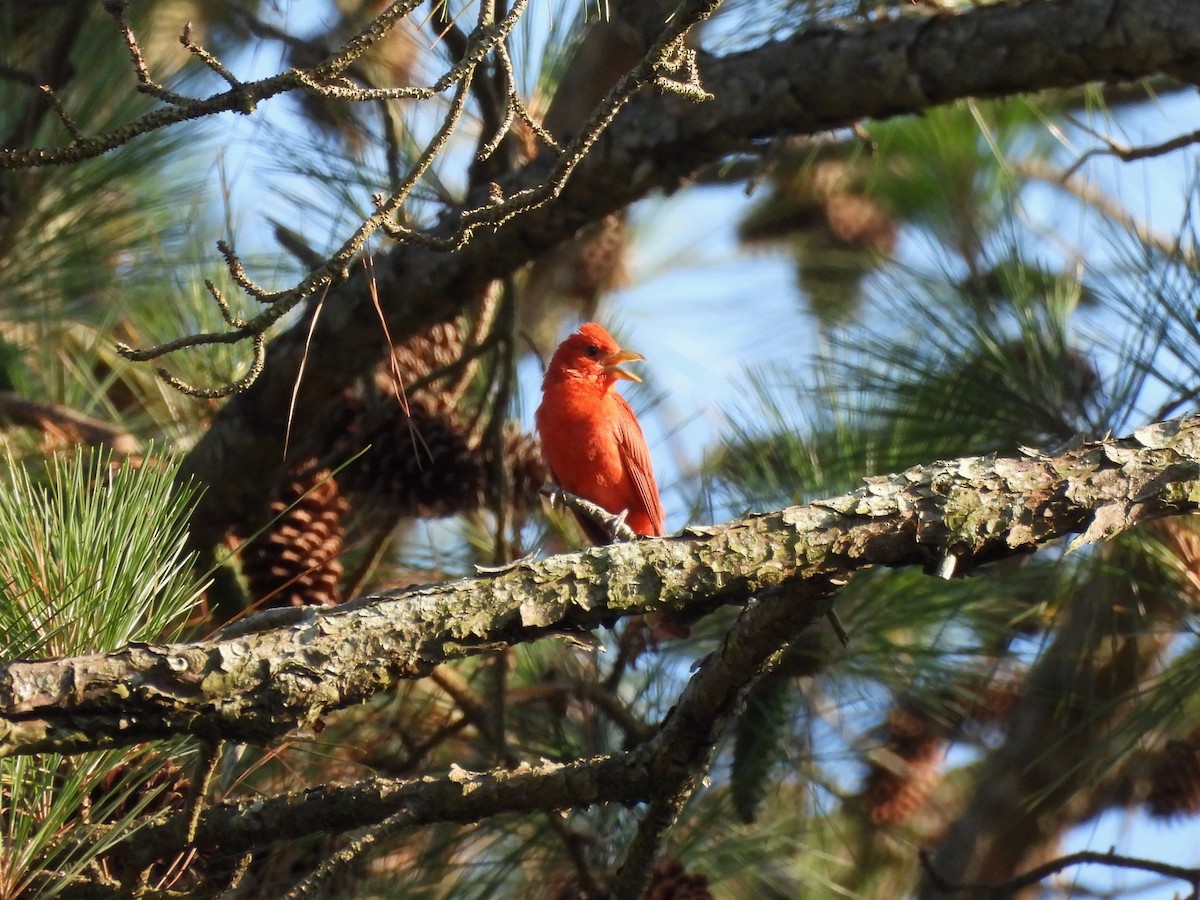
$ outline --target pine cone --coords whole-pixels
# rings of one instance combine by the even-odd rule
[[[537,507],[541,489],[549,479],[549,471],[542,456],[538,439],[535,434],[522,432],[516,422],[510,422],[505,425],[503,442],[504,468],[508,503],[520,514]],[[488,502],[494,502],[495,498],[489,481]],[[489,452],[488,473],[493,471]]]
[[[464,344],[461,328],[457,320],[453,322],[440,322],[394,346],[391,359],[385,359],[379,368],[376,379],[377,387],[386,396],[403,396],[411,409],[431,413],[443,411],[450,406],[454,399],[447,394],[443,382],[435,383],[416,390],[409,390],[409,386],[433,372],[452,364],[462,357]]]
[[[1187,739],[1170,741],[1153,762],[1150,773],[1150,789],[1144,803],[1148,814],[1154,818],[1165,819],[1195,815],[1200,812],[1200,735],[1194,732]]]
[[[890,712],[885,726],[886,738],[883,751],[891,757],[886,765],[882,760],[871,760],[861,795],[873,822],[882,825],[898,825],[908,820],[921,808],[939,778],[939,765],[945,742],[924,716],[905,708],[895,708]]]
[[[149,816],[183,808],[190,790],[190,778],[171,758],[160,757],[158,766],[149,777],[135,786],[114,806],[103,810],[103,815],[93,821],[107,823],[115,822],[127,815],[134,814]],[[129,785],[122,784],[133,773],[131,764],[122,763],[115,766],[104,775],[91,794],[91,806],[94,811],[105,797],[112,796],[115,791],[128,789]],[[152,799],[146,804],[146,797],[152,795]],[[137,807],[145,803],[139,812]]]
[[[248,582],[253,599],[264,601],[263,607],[323,605],[335,605],[341,602],[339,583],[343,570],[340,556],[344,531],[343,522],[348,506],[329,470],[314,470],[295,476],[269,507],[276,519],[269,530],[254,541],[243,555],[243,572]]]
[[[1022,679],[1019,673],[1012,673],[1005,676],[992,678],[973,695],[965,713],[966,717],[980,726],[1004,721],[1012,711],[1021,697]]]
[[[712,900],[713,896],[709,889],[707,876],[688,874],[682,863],[677,858],[660,859],[655,865],[650,884],[645,895],[645,900]]]
[[[582,228],[574,238],[545,253],[535,261],[529,272],[525,302],[536,307],[550,303],[555,298],[569,298],[579,302],[585,312],[594,310],[600,296],[627,282],[626,256],[628,236],[624,213],[612,213]]]
[[[395,416],[362,436],[362,443],[371,447],[343,471],[342,477],[347,489],[383,499],[400,515],[442,517],[477,508],[486,480],[485,462],[472,443],[465,427],[449,414],[433,414],[413,406],[411,419],[398,409]]]
[[[847,246],[868,248],[887,255],[893,251],[897,238],[897,227],[891,216],[871,197],[850,193],[836,193],[829,197],[824,206],[825,224],[830,234],[840,243]]]

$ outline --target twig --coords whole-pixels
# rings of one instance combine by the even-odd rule
[[[244,375],[232,383],[215,388],[201,388],[179,379],[164,368],[158,367],[155,372],[161,380],[179,392],[198,399],[219,399],[239,393],[248,389],[260,375],[266,361],[265,338],[264,334],[253,334],[252,338],[253,344],[253,358]]]
[[[490,80],[485,77],[474,79],[472,89],[479,106],[483,125],[480,137],[481,149],[477,150],[475,161],[480,162],[488,158],[506,134],[511,123],[505,119],[506,110],[501,97]],[[472,39],[464,33],[455,20],[451,18],[448,4],[435,4],[434,23],[438,30],[438,37],[446,46],[455,65],[460,65],[472,54]],[[493,24],[495,19],[495,2],[488,2],[480,5],[477,32]],[[477,185],[490,176],[480,172],[476,166],[472,166],[471,176],[473,185]],[[505,42],[501,40],[495,43],[495,53],[504,51]],[[494,133],[494,142],[484,138],[487,133]]]
[[[230,87],[237,89],[242,88],[242,82],[233,75],[216,57],[205,48],[192,39],[192,22],[187,22],[184,26],[180,38],[180,42],[187,50],[228,83]],[[252,111],[252,107],[241,110],[247,114]]]
[[[461,213],[455,231],[447,237],[419,234],[407,228],[397,228],[392,232],[395,236],[416,242],[431,249],[454,252],[470,241],[476,229],[484,224],[497,228],[519,215],[537,209],[561,195],[572,174],[624,106],[653,78],[655,69],[665,54],[669,54],[677,38],[697,23],[709,17],[720,4],[721,0],[685,0],[671,18],[669,27],[639,65],[620,79],[599,104],[582,127],[580,135],[564,150],[548,178],[540,185],[517,192],[498,202],[486,203]]]
[[[1089,159],[1099,156],[1113,156],[1125,162],[1161,156],[1200,142],[1200,129],[1180,135],[1160,143],[1133,147],[1125,145],[1106,135],[1100,134],[1089,128],[1085,129],[1107,145],[1102,148],[1092,148],[1085,152],[1068,168],[1063,176],[1064,180],[1075,174]]]
[[[639,536],[625,523],[623,515],[614,515],[598,505],[576,495],[557,489],[542,491],[550,498],[552,503],[561,503],[568,509],[596,524],[599,528],[620,541],[636,541]]]
[[[152,79],[140,48],[127,17],[128,0],[105,0],[104,7],[114,18],[125,41],[140,91],[167,103],[179,105],[189,102],[189,98],[171,91]]]
[[[124,346],[120,350],[131,359],[145,360],[158,358],[183,347],[241,340],[262,333],[307,296],[345,280],[350,262],[380,227],[396,238],[444,251],[462,248],[482,224],[498,227],[518,215],[536,209],[560,195],[572,173],[624,105],[662,68],[694,70],[694,58],[680,50],[679,39],[693,24],[710,16],[721,0],[685,0],[660,39],[640,65],[621,79],[591,116],[577,139],[562,153],[551,176],[540,185],[504,197],[492,191],[482,205],[464,211],[451,234],[440,238],[392,221],[405,201],[440,153],[460,121],[479,63],[506,39],[527,6],[528,0],[518,0],[504,18],[490,25],[481,21],[463,51],[463,58],[433,85],[435,93],[457,83],[457,89],[442,125],[391,197],[377,200],[377,209],[326,262],[291,289],[271,294],[249,280],[232,253],[225,253],[231,275],[246,291],[271,307],[232,332],[198,335],[136,351]],[[284,81],[309,86],[340,76],[349,63],[345,48],[309,73],[291,72]],[[173,387],[198,397],[224,396],[245,389],[258,373],[253,368],[245,379],[221,389],[198,390],[174,378],[164,379]],[[272,79],[240,86],[237,101],[226,108],[241,109],[240,102],[252,104]],[[370,37],[392,13],[409,4],[396,3],[363,34]],[[362,98],[376,99],[369,91]]]
[[[102,133],[77,141],[66,147],[42,147],[18,149],[15,141],[7,140],[8,147],[0,150],[0,170],[30,168],[73,163],[97,157],[142,135],[186,121],[205,117],[224,111],[245,112],[263,100],[313,83],[320,84],[339,77],[348,67],[385,34],[395,22],[419,6],[422,0],[406,0],[394,3],[362,31],[310,71],[294,70],[252,82],[240,83],[238,87],[204,98],[187,98],[164,91],[151,80],[143,59],[131,32],[122,24],[124,4],[117,0],[110,0],[109,9],[116,16],[130,50],[140,89],[163,100],[169,104]],[[427,89],[426,96],[438,94],[460,77],[463,73],[446,74],[434,88]],[[359,92],[357,99],[376,99],[368,92]],[[72,21],[84,21],[81,17],[70,17]]]
[[[350,261],[359,254],[372,234],[394,214],[443,147],[460,120],[471,78],[466,76],[458,85],[455,96],[438,132],[412,167],[403,183],[386,201],[380,201],[377,209],[327,261],[292,289],[272,294],[260,288],[239,272],[240,265],[224,243],[218,246],[226,256],[232,276],[259,300],[272,305],[237,331],[194,335],[138,350],[121,343],[117,349],[128,358],[141,361],[159,358],[184,347],[216,343],[234,343],[251,335],[257,343],[262,341],[265,330],[305,298],[316,291],[329,288],[346,277]],[[184,393],[198,397],[219,397],[246,390],[261,369],[259,365],[252,367],[245,377],[235,384],[218,389],[200,390],[169,376],[163,377],[168,384]]]
[[[246,272],[243,265],[229,244],[223,240],[218,240],[216,245],[219,252],[225,260],[228,270],[235,283],[251,296],[263,302],[272,302],[276,295],[259,285],[250,278]]]
[[[508,98],[512,109],[532,132],[537,137],[548,146],[556,151],[561,152],[562,148],[552,134],[539,123],[535,121],[516,91],[516,79],[511,58],[504,44],[497,47],[497,58],[504,71],[506,81],[510,89]]]
[[[349,845],[326,857],[315,870],[294,885],[284,896],[284,900],[299,900],[319,894],[323,896],[322,889],[331,878],[351,865],[373,847],[380,840],[399,834],[410,827],[409,822],[410,817],[407,810],[401,810],[355,837]]]
[[[1111,850],[1105,853],[1093,851],[1082,851],[1056,858],[1012,878],[993,882],[950,882],[937,871],[928,851],[921,850],[919,854],[921,864],[932,884],[944,893],[956,894],[963,893],[976,897],[1000,898],[1012,896],[1052,875],[1074,866],[1096,864],[1117,868],[1138,870],[1188,882],[1193,889],[1187,900],[1195,900],[1200,894],[1200,868],[1179,866],[1159,861],[1116,854]]]
[[[192,784],[186,810],[187,818],[186,843],[189,847],[194,845],[199,821],[205,807],[204,802],[221,759],[225,746],[223,739],[205,744],[196,777]]]
[[[54,432],[85,443],[105,445],[122,454],[131,454],[139,452],[139,443],[135,437],[117,426],[85,415],[69,408],[56,404],[24,398],[12,391],[0,391],[0,421],[5,420],[22,427],[31,427]]]
[[[1040,160],[1028,159],[1013,164],[1015,171],[1027,177],[1039,180],[1062,189],[1099,213],[1127,229],[1146,245],[1155,248],[1170,258],[1178,258],[1193,268],[1200,266],[1200,259],[1195,250],[1184,247],[1178,240],[1172,240],[1154,232],[1144,223],[1135,218],[1129,211],[1098,188],[1083,179]]]
[[[77,141],[83,139],[83,133],[63,105],[56,91],[49,84],[43,84],[38,87],[46,97],[73,140]]]
[[[634,900],[643,896],[647,886],[665,836],[695,789],[695,779],[688,779],[677,790],[657,796],[648,804],[640,822],[634,839],[630,844],[609,888],[609,896],[623,900]]]

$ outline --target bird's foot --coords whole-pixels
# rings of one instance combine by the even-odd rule
[[[627,536],[630,530],[626,523],[627,516],[629,511],[627,509],[622,511],[606,523],[606,528],[610,537],[613,542],[630,539]]]

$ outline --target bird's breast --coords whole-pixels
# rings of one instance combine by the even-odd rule
[[[541,406],[536,413],[537,426],[542,440],[543,453],[547,463],[564,489],[606,506],[607,492],[625,480],[624,466],[617,437],[617,424],[620,411],[612,397],[605,393],[598,396],[594,391],[560,390],[546,390]],[[598,489],[605,496],[596,496]]]

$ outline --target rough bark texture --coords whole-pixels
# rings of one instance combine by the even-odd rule
[[[474,240],[460,252],[445,254],[407,245],[376,257],[374,272],[390,335],[398,339],[451,316],[490,279],[510,273],[588,224],[656,190],[671,190],[702,167],[760,141],[788,135],[815,134],[865,119],[913,113],[963,97],[1007,95],[1050,88],[1163,74],[1200,81],[1200,21],[1190,0],[1040,0],[963,8],[962,12],[904,16],[865,28],[816,30],[722,59],[701,55],[700,76],[715,99],[698,105],[673,95],[645,95],[628,105],[556,199]],[[307,320],[270,344],[265,371],[253,388],[229,402],[186,461],[189,474],[217,488],[206,493],[193,519],[197,546],[210,547],[230,525],[258,515],[281,468],[291,395],[302,356],[308,360],[293,419],[292,446],[307,422],[319,422],[344,387],[377,363],[381,330],[365,278],[356,276],[330,292],[311,345],[306,346]],[[544,154],[500,183],[505,196],[543,182],[551,163]]]
[[[420,677],[441,661],[543,637],[598,627],[624,615],[654,611],[699,612],[784,587],[804,588],[787,614],[806,623],[824,612],[827,589],[867,566],[931,565],[960,574],[988,561],[1032,551],[1045,542],[1079,531],[1076,544],[1111,536],[1141,520],[1195,510],[1200,496],[1200,417],[1147,426],[1129,438],[1088,444],[1054,457],[970,458],[911,469],[895,476],[874,478],[853,494],[706,528],[688,529],[676,537],[622,544],[520,564],[499,574],[365,598],[329,611],[295,610],[262,619],[262,629],[188,645],[137,645],[108,655],[12,664],[0,670],[0,755],[79,750],[126,744],[181,733],[259,743],[309,724],[331,710],[364,700],[404,678]],[[767,630],[761,638],[772,648],[789,639],[787,630]]]

